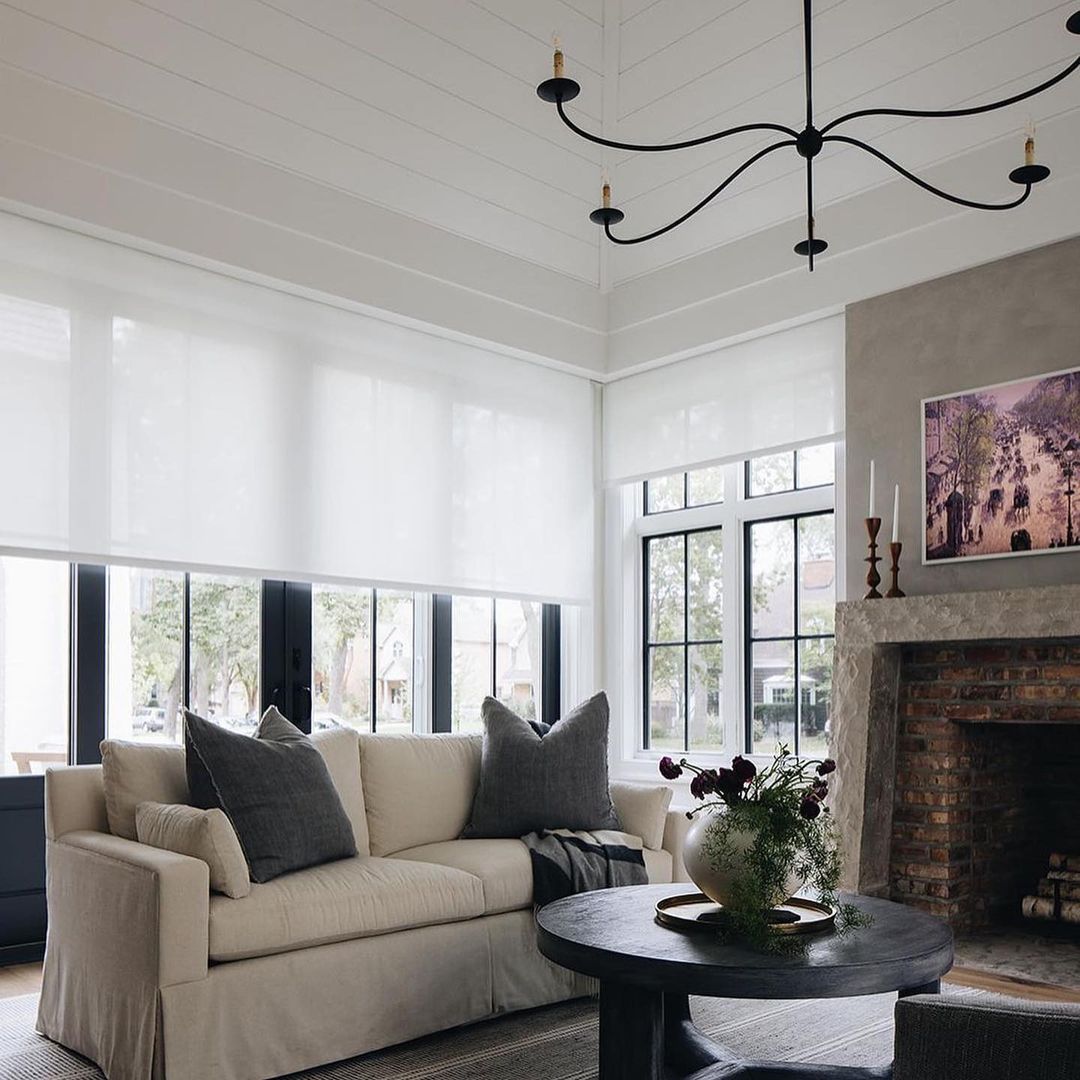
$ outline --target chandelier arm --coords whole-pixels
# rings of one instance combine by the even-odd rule
[[[636,152],[661,152],[685,149],[711,143],[739,133],[759,131],[773,131],[795,137],[799,134],[793,129],[783,125],[767,123],[742,125],[697,138],[674,143],[660,144],[642,144],[626,143],[604,138],[587,131],[574,122],[566,113],[561,98],[555,101],[558,114],[566,126],[580,137],[599,145],[614,149]]]
[[[620,245],[633,245],[654,239],[678,227],[705,207],[743,173],[758,161],[776,150],[796,146],[795,140],[785,140],[766,147],[749,158],[692,208],[678,218],[668,224],[649,233],[630,238],[618,237],[612,234],[609,222],[604,221],[604,231],[609,240]]]
[[[1056,75],[1035,87],[1005,99],[983,105],[960,109],[948,110],[929,110],[878,108],[861,110],[846,114],[829,122],[821,129],[823,134],[846,122],[859,118],[870,116],[893,116],[923,118],[946,118],[971,116],[1002,109],[1039,94],[1061,82],[1080,67],[1080,56],[1068,66]]]
[[[1032,183],[1026,183],[1022,194],[1013,201],[1000,204],[984,203],[953,195],[931,184],[910,171],[874,147],[857,139],[841,135],[829,135],[824,137],[824,142],[842,143],[856,147],[874,156],[904,177],[930,193],[947,201],[970,208],[982,210],[1008,210],[1018,207],[1026,201],[1031,193]]]

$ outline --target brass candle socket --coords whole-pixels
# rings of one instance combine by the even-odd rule
[[[893,598],[904,597],[906,594],[899,588],[898,581],[900,556],[902,551],[903,546],[901,542],[892,542],[889,546],[891,558],[891,585],[885,595],[889,598]]]
[[[877,538],[881,525],[881,517],[864,518],[869,541],[869,554],[865,560],[869,565],[866,581],[869,588],[863,599],[870,599],[883,598],[877,588],[882,579],[877,569],[877,563],[881,561],[877,553]]]

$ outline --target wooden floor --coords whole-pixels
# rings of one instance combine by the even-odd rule
[[[953,984],[1035,1001],[1068,1002],[1080,1003],[1080,991],[1048,984],[988,973],[968,968],[955,967],[945,981]],[[17,996],[36,992],[40,989],[41,973],[41,963],[31,963],[0,968],[0,998]]]
[[[13,997],[37,992],[40,988],[41,978],[41,962],[30,963],[0,967],[0,998]]]

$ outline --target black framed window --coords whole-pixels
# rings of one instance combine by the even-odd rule
[[[485,696],[493,696],[526,720],[544,717],[544,606],[536,601],[456,595],[449,598],[450,616],[449,731],[482,731],[481,706]]]
[[[724,466],[711,466],[687,472],[677,473],[644,482],[644,508],[647,515],[703,506],[721,504],[724,500]]]
[[[795,753],[807,756],[823,756],[827,750],[831,701],[836,585],[836,552],[835,517],[833,510],[750,521],[745,524],[745,644],[747,723],[746,736],[750,752],[772,754],[779,742]]]
[[[347,725],[362,731],[405,732],[413,731],[416,689],[415,642],[416,599],[412,592],[347,586],[316,585],[312,587],[312,676],[313,728]]]
[[[262,709],[262,582],[256,577],[209,574],[119,566],[107,569],[107,615],[104,630],[106,673],[105,736],[147,742],[177,743],[183,740],[182,708],[187,708],[230,729],[251,733],[256,728]],[[94,637],[94,627],[80,625],[80,635]]]
[[[646,606],[644,625],[644,745],[646,749],[685,751],[719,751],[724,749],[723,694],[723,528],[704,528],[650,536],[643,539],[644,594]]]
[[[745,489],[747,498],[755,498],[792,491],[829,486],[835,483],[835,443],[822,443],[797,450],[759,456],[745,461]]]

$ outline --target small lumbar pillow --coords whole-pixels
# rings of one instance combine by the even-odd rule
[[[353,831],[322,754],[300,730],[272,707],[264,715],[253,737],[233,732],[185,711],[186,764],[190,803],[201,809],[221,808],[232,823],[247,862],[251,880],[260,884],[288,872],[357,854]]]
[[[186,805],[143,802],[136,807],[136,829],[138,841],[147,845],[200,859],[208,864],[210,889],[233,898],[241,898],[250,894],[251,886],[247,864],[236,833],[224,812],[217,808],[205,810]]]
[[[465,837],[514,837],[542,829],[620,830],[620,824],[608,790],[608,739],[609,709],[605,693],[598,693],[551,726],[544,735],[492,697],[485,698],[481,711],[484,727],[480,779]]]

